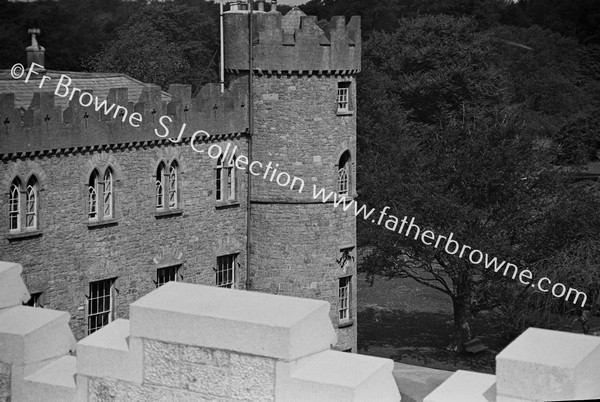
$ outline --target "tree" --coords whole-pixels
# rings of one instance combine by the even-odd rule
[[[190,5],[168,2],[164,3],[151,3],[141,8],[139,12],[132,16],[129,21],[118,29],[116,38],[105,46],[102,51],[87,60],[86,65],[89,69],[96,71],[123,72],[137,79],[166,87],[171,83],[178,82],[191,83],[196,88],[208,82],[215,82],[218,78],[218,15],[219,9],[214,3],[200,2],[196,5]]]
[[[137,23],[120,31],[116,40],[93,58],[92,63],[93,70],[104,72],[118,72],[127,74],[139,80],[156,84],[164,87],[173,82],[181,82],[190,72],[190,65],[183,55],[183,49],[176,43],[168,42],[162,33],[150,26],[141,23]]]
[[[459,243],[517,265],[522,269],[552,256],[583,239],[575,235],[585,226],[584,239],[600,235],[598,214],[593,207],[600,207],[595,198],[573,190],[568,185],[569,175],[551,165],[555,155],[553,147],[540,140],[538,131],[526,124],[528,102],[515,98],[503,54],[498,52],[496,38],[488,32],[478,32],[474,19],[442,16],[401,19],[399,29],[390,34],[374,33],[364,46],[363,71],[359,85],[358,143],[359,151],[359,196],[362,201],[377,208],[392,207],[394,216],[413,218],[422,230],[431,230],[437,235],[452,236]],[[511,300],[532,300],[534,290],[511,279],[445,251],[442,247],[426,246],[422,242],[366,221],[359,221],[359,246],[369,251],[361,267],[372,281],[374,275],[409,278],[446,294],[452,299],[458,351],[464,351],[464,344],[474,336],[473,324],[476,315],[480,310],[525,309]],[[559,200],[572,200],[560,205],[573,211],[585,204],[592,215],[585,217],[589,225],[574,214],[560,220]],[[554,230],[560,222],[561,231]]]

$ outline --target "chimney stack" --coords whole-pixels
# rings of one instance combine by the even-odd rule
[[[277,10],[277,0],[271,0],[271,6],[270,11],[272,12],[276,12]]]
[[[39,35],[41,31],[37,28],[32,28],[27,31],[31,36],[31,46],[26,48],[27,56],[27,66],[30,67],[32,63],[36,62],[35,63],[42,66],[45,66],[45,51],[44,47],[40,46],[37,41],[36,35]]]

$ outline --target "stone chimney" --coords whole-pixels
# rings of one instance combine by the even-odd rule
[[[38,44],[36,36],[40,34],[40,29],[36,28],[32,28],[27,31],[31,36],[31,45],[26,48],[27,56],[27,66],[30,67],[32,63],[36,62],[35,63],[42,66],[45,66],[45,49]]]

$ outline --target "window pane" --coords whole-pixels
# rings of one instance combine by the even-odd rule
[[[115,280],[111,279],[92,282],[89,284],[90,298],[88,302],[88,333],[92,333],[111,322],[112,304],[112,285]]]
[[[104,178],[104,188],[103,192],[104,198],[103,197],[104,205],[104,212],[103,210],[104,217],[113,217],[113,177],[112,173],[109,168],[106,172]]]
[[[222,170],[221,168],[217,168],[216,170],[215,168],[215,191],[217,201],[222,199],[221,194],[221,178]]]
[[[15,182],[11,186],[9,198],[9,230],[15,230],[19,229],[20,225],[20,216],[19,193],[19,187]]]
[[[176,281],[177,279],[177,273],[179,269],[179,266],[172,266],[174,267],[159,268],[157,271],[157,287],[159,287],[166,283],[170,281]]]
[[[346,194],[348,191],[348,176],[345,167],[341,167],[338,172],[338,192],[341,194]]]
[[[349,89],[350,83],[348,82],[339,82],[338,85],[337,98],[338,110],[346,111],[349,110]]]
[[[88,189],[88,209],[89,219],[96,219],[98,216],[98,209],[97,211],[98,204],[98,200],[97,196],[98,190],[98,181],[97,174],[98,173],[94,172],[91,177]]]
[[[235,185],[235,170],[234,165],[227,168],[227,179],[228,195],[228,199],[231,200],[235,200],[235,190],[236,192]],[[235,160],[234,158],[234,163],[235,165]]]
[[[350,281],[350,277],[339,278],[338,301],[338,306],[339,320],[345,320],[350,318],[349,313],[349,303]]]
[[[176,208],[177,206],[177,171],[176,167],[172,165],[170,168],[169,179],[169,207],[172,208]]]
[[[217,258],[217,263],[216,282],[217,286],[230,288],[233,286],[234,280],[235,259],[235,255],[225,255]]]
[[[31,184],[27,187],[26,208],[26,228],[35,228],[37,225],[37,187],[35,184]]]

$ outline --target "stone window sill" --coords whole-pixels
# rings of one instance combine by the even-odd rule
[[[174,209],[156,210],[154,213],[155,218],[158,219],[170,217],[175,216],[181,216],[183,213],[183,209],[179,208],[172,208]]]
[[[222,209],[238,207],[240,206],[240,202],[236,200],[234,201],[216,201],[215,206],[216,209]]]
[[[88,229],[93,229],[105,227],[114,226],[118,225],[119,220],[117,219],[112,218],[110,219],[95,221],[88,221],[87,223]]]
[[[338,328],[344,328],[352,326],[354,323],[354,319],[350,319],[338,323]]]
[[[41,230],[29,230],[31,231],[17,232],[12,232],[7,234],[6,237],[9,241],[25,240],[26,239],[38,237],[42,236],[42,234]]]
[[[337,110],[336,114],[339,116],[350,116],[354,114],[354,112],[350,110],[345,110],[347,111],[341,110]]]

